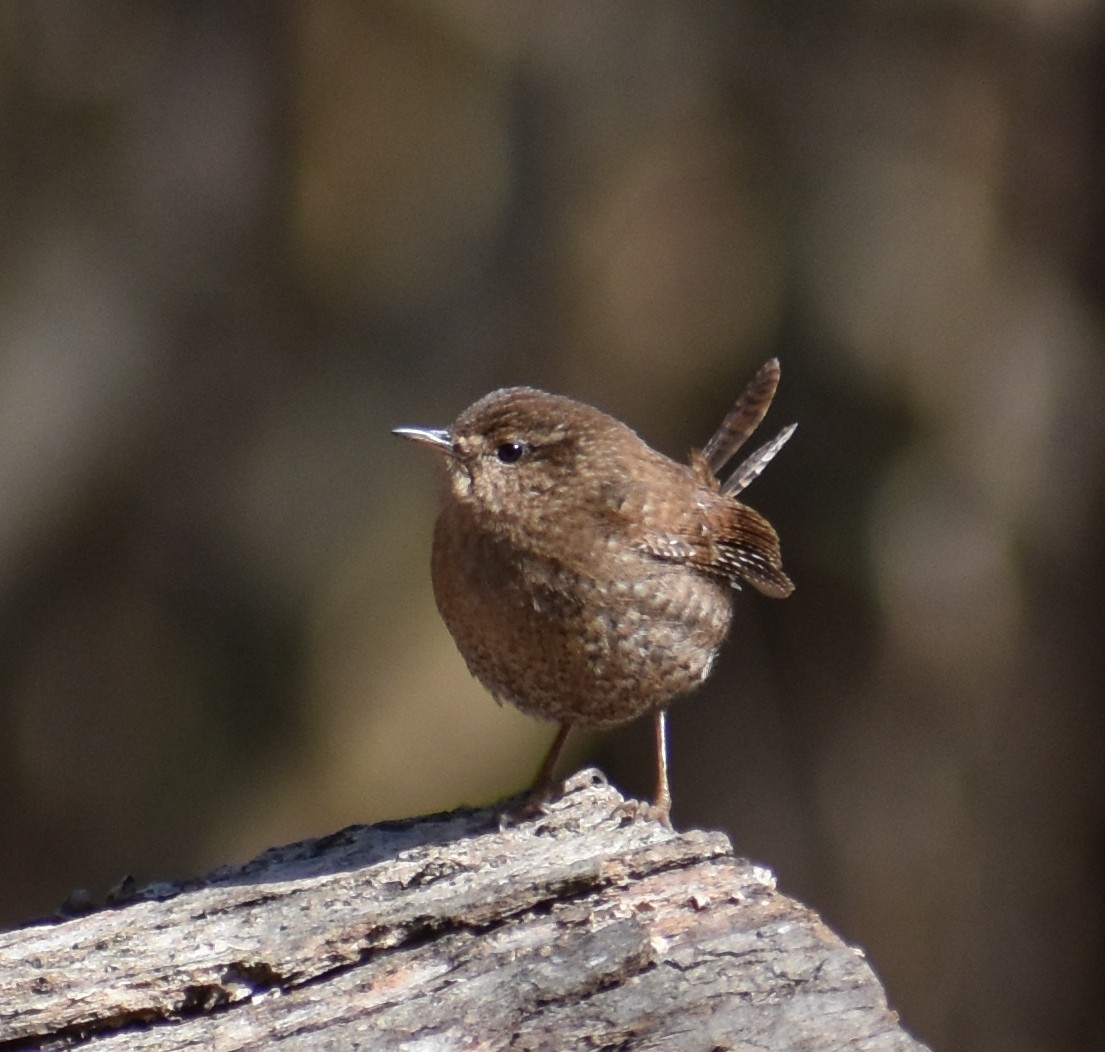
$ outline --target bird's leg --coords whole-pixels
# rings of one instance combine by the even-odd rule
[[[671,829],[670,813],[671,805],[671,797],[668,778],[666,708],[659,708],[654,711],[654,723],[657,773],[656,788],[650,816]]]
[[[656,760],[656,788],[652,803],[648,804],[638,800],[624,800],[615,810],[614,814],[624,821],[657,821],[668,829],[672,828],[670,819],[671,797],[668,779],[666,708],[657,708],[652,712],[655,738]]]
[[[524,808],[529,813],[537,813],[550,796],[554,772],[561,753],[571,730],[572,724],[563,722],[543,761],[525,801]]]

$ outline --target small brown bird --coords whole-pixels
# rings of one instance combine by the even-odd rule
[[[441,455],[449,480],[434,535],[431,573],[436,604],[472,674],[497,698],[537,718],[559,721],[560,728],[527,798],[526,810],[536,810],[548,798],[556,762],[572,727],[609,728],[652,712],[656,736],[657,782],[652,814],[669,825],[670,805],[666,749],[666,709],[674,699],[696,688],[708,675],[730,624],[734,591],[743,580],[765,595],[782,599],[794,590],[783,570],[777,534],[762,516],[736,499],[791,437],[793,424],[748,458],[723,483],[717,478],[764,417],[779,382],[780,366],[774,359],[763,365],[704,449],[682,466],[652,449],[624,424],[586,404],[525,387],[496,390],[464,410],[449,429],[399,428],[394,433],[424,444]]]

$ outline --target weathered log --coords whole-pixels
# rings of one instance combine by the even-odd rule
[[[493,809],[468,810],[361,827],[267,851],[241,868],[224,868],[199,881],[145,888],[125,903],[0,934],[0,1048],[62,1048],[78,1043],[95,1050],[246,1049],[642,1049],[659,1050],[814,1049],[919,1050],[923,1047],[902,1031],[863,955],[843,944],[812,912],[776,891],[771,873],[734,857],[726,837],[716,833],[677,833],[635,815],[591,770],[571,778],[565,797],[540,818],[501,829]]]

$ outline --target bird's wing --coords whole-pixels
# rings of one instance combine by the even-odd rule
[[[794,586],[782,570],[779,540],[773,527],[755,510],[734,500],[689,487],[686,501],[668,501],[662,509],[655,505],[655,493],[645,484],[623,483],[612,493],[615,498],[607,505],[613,517],[610,527],[631,546],[661,560],[692,565],[704,573],[726,580],[735,588],[745,581],[765,595],[782,598],[790,594]]]

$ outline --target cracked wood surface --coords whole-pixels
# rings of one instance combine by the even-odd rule
[[[546,816],[500,831],[492,809],[468,810],[362,827],[268,851],[241,868],[226,868],[194,882],[150,886],[125,903],[77,918],[0,933],[0,1049],[85,1047],[94,1050],[281,1050],[641,1049],[687,1052],[756,1049],[924,1050],[899,1025],[863,955],[843,944],[812,912],[777,892],[771,874],[735,857],[724,835],[697,831],[674,833],[653,822],[628,820],[615,790],[581,771]]]

